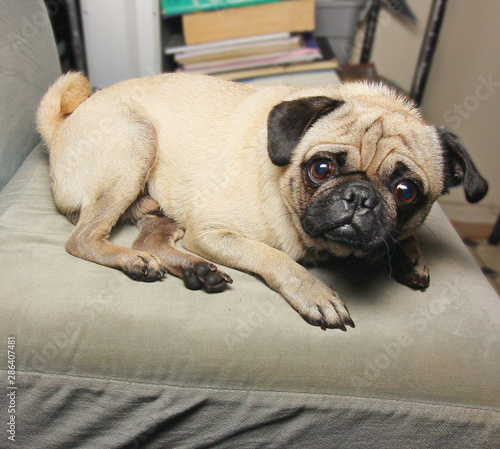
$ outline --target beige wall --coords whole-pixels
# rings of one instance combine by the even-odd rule
[[[447,8],[445,21],[423,101],[423,111],[426,118],[431,122],[444,125],[451,131],[460,136],[476,164],[491,185],[488,196],[479,204],[483,207],[464,208],[464,214],[468,216],[468,221],[473,221],[474,216],[490,205],[493,221],[500,207],[500,26],[500,2],[496,0],[450,0]],[[466,204],[462,193],[456,191],[443,199],[443,203],[462,205]]]
[[[440,202],[451,218],[466,221],[493,222],[500,208],[500,77],[500,2],[496,0],[449,0],[443,27],[423,101],[423,113],[427,120],[438,125],[443,125],[460,136],[476,164],[490,184],[490,193],[482,202],[474,206],[467,205],[462,191],[456,188],[451,195],[443,196]],[[379,25],[372,57],[379,73],[394,81],[406,90],[410,89],[432,1],[428,0],[408,0],[421,22],[416,26],[407,25],[383,12],[380,17]],[[362,29],[358,33],[357,44],[351,60],[359,62],[359,43],[362,38]]]

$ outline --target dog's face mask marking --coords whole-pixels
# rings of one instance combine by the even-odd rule
[[[271,111],[268,121],[269,131],[268,149],[271,160],[278,166],[286,166],[288,171],[285,180],[300,177],[302,183],[292,182],[290,187],[303,232],[314,240],[331,244],[334,249],[340,248],[362,254],[409,236],[421,225],[438,196],[451,187],[463,183],[468,201],[478,201],[486,194],[487,184],[477,171],[464,148],[455,136],[424,123],[412,105],[399,102],[401,107],[398,111],[376,103],[348,99],[336,100],[326,97],[312,97],[282,102]]]
[[[302,216],[302,226],[309,236],[348,246],[367,250],[372,247],[378,246],[380,240],[385,238],[391,227],[391,220],[382,197],[370,182],[361,174],[342,173],[342,169],[337,166],[335,175],[331,175],[329,180],[318,184],[316,177],[318,168],[334,165],[327,159],[322,159],[308,163],[304,170],[304,177],[310,190],[310,196]]]

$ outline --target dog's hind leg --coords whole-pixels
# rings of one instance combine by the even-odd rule
[[[75,177],[80,176],[80,189],[82,198],[75,228],[66,245],[67,251],[73,255],[103,265],[119,269],[135,280],[152,281],[162,278],[167,271],[157,256],[145,251],[139,251],[114,244],[108,240],[111,230],[120,218],[140,196],[144,194],[144,189],[156,158],[156,139],[155,130],[146,122],[131,116],[122,128],[127,131],[120,134],[115,132],[101,133],[95,141],[93,151],[81,157],[86,164]],[[66,192],[70,191],[70,186],[66,186]]]
[[[123,271],[134,280],[153,281],[162,278],[166,271],[159,259],[151,253],[136,250],[120,246],[110,242],[108,238],[112,228],[120,216],[134,199],[122,198],[117,202],[114,194],[108,191],[92,203],[81,208],[79,219],[74,230],[65,247],[69,253],[75,256],[103,265],[119,269]]]
[[[191,290],[203,289],[209,292],[219,292],[225,289],[228,283],[232,283],[232,279],[213,264],[197,256],[180,251],[174,246],[175,242],[183,236],[184,232],[174,221],[164,216],[156,216],[151,214],[139,221],[140,233],[133,245],[134,249],[145,251],[155,254],[170,273],[184,280],[185,286]]]

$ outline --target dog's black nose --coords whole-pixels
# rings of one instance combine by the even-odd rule
[[[353,181],[340,187],[340,192],[339,193],[342,199],[349,203],[357,209],[372,209],[379,203],[379,198],[373,186],[368,181]]]

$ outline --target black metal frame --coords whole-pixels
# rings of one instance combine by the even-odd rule
[[[362,49],[360,63],[363,64],[370,62],[371,54],[375,37],[381,1],[379,0],[373,0],[368,13],[366,27]]]
[[[412,85],[411,96],[420,106],[422,100],[433,59],[444,17],[447,0],[434,0],[427,24],[425,36],[422,45]],[[361,55],[360,63],[366,63],[370,61],[373,45],[375,38],[377,23],[381,4],[381,0],[373,0],[368,13],[366,28]]]
[[[424,41],[422,45],[410,95],[414,99],[417,104],[421,105],[436,48],[444,18],[447,0],[434,0],[428,21]]]

